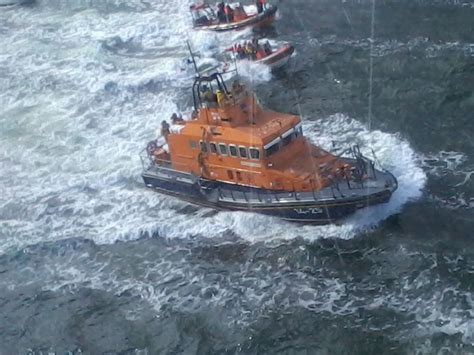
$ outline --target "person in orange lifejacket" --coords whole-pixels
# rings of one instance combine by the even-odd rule
[[[263,12],[264,11],[265,1],[266,0],[256,0],[256,4],[257,8],[259,14]]]
[[[227,22],[229,23],[233,22],[234,18],[234,12],[230,6],[231,5],[226,5],[224,9],[224,11],[226,18]]]

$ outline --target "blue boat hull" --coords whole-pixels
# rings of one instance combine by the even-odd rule
[[[195,183],[184,182],[177,179],[165,179],[150,175],[142,174],[146,186],[158,192],[176,197],[191,203],[220,210],[243,211],[263,214],[290,221],[314,224],[329,224],[352,214],[357,210],[369,206],[387,202],[396,188],[396,179],[394,187],[369,196],[349,198],[340,198],[330,201],[319,201],[315,199],[311,201],[298,200],[296,196],[290,201],[277,200],[275,192],[271,191],[217,182],[204,182],[197,179]],[[221,197],[224,193],[230,196],[246,196],[247,201],[228,199],[224,201]],[[269,198],[273,200],[269,203],[265,203]]]

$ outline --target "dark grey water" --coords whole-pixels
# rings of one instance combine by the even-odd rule
[[[141,186],[138,153],[163,118],[189,105],[188,82],[179,68],[187,52],[182,40],[188,36],[200,50],[249,34],[208,35],[191,33],[187,10],[175,10],[168,1],[38,2],[31,6],[0,9],[0,168],[0,354],[56,353],[119,354],[474,354],[474,247],[472,242],[474,226],[474,114],[474,3],[466,1],[375,1],[374,37],[371,41],[372,1],[280,1],[280,19],[266,35],[295,43],[298,52],[286,70],[271,77],[266,73],[249,71],[263,104],[274,109],[304,115],[306,134],[318,144],[355,141],[376,151],[381,161],[395,172],[402,185],[390,205],[359,215],[340,226],[317,227],[293,225],[253,214],[218,213],[198,208],[147,191]],[[369,63],[371,47],[373,64],[372,110],[369,121]],[[189,1],[181,0],[174,5],[185,9]]]

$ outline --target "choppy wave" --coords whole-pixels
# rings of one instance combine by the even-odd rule
[[[430,198],[446,207],[456,209],[470,209],[474,207],[474,198],[473,194],[474,178],[474,168],[467,155],[461,152],[449,151],[441,151],[440,153],[423,156],[422,161],[422,165],[424,169],[432,178],[434,184],[444,187],[441,189],[435,189],[436,193],[432,192]]]
[[[370,50],[372,47],[372,57],[383,57],[400,53],[406,53],[412,55],[422,54],[427,58],[433,58],[440,57],[444,55],[455,54],[459,54],[468,57],[474,57],[474,43],[456,42],[439,42],[433,41],[428,38],[419,37],[411,39],[405,42],[398,40],[384,40],[378,39],[372,40],[369,38],[365,39],[353,40],[348,39],[342,40],[333,35],[320,38],[310,38],[306,41],[300,43],[309,45],[318,48],[330,46],[334,46],[341,48],[344,46],[359,48],[365,50]]]
[[[264,321],[275,310],[279,314],[304,310],[322,317],[342,317],[351,322],[351,329],[369,329],[383,332],[403,341],[419,338],[432,334],[461,335],[463,343],[470,344],[474,340],[472,314],[473,297],[465,285],[461,286],[454,276],[469,262],[447,252],[442,259],[435,254],[406,249],[401,246],[395,251],[386,251],[369,247],[352,249],[346,246],[338,257],[334,246],[328,245],[326,253],[317,253],[302,245],[289,245],[291,253],[282,254],[269,250],[261,255],[252,253],[246,244],[236,243],[209,244],[205,242],[175,243],[171,241],[150,249],[133,242],[124,248],[117,248],[112,252],[100,248],[91,243],[71,239],[62,243],[42,244],[24,249],[8,266],[15,272],[6,269],[0,285],[12,293],[19,284],[23,287],[43,285],[42,290],[70,295],[82,288],[107,291],[128,301],[121,303],[121,310],[129,320],[140,319],[146,313],[163,314],[167,308],[188,314],[212,313],[221,326],[234,332]],[[380,259],[397,269],[397,273],[380,274]],[[351,262],[354,271],[344,271],[332,266]],[[395,323],[380,322],[388,311]],[[207,264],[206,272],[196,265]],[[463,270],[465,277],[469,277],[470,270]],[[46,254],[49,263],[41,262]],[[451,276],[448,281],[442,277],[446,274]],[[141,263],[134,262],[139,254]],[[222,263],[226,268],[226,272],[221,272]],[[367,316],[361,323],[361,315]]]

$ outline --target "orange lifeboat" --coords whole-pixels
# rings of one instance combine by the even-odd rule
[[[142,175],[146,186],[159,192],[175,196],[192,203],[220,209],[250,211],[279,217],[287,220],[321,224],[333,222],[367,206],[387,202],[397,187],[397,181],[391,173],[375,166],[374,162],[362,155],[356,146],[336,156],[312,144],[305,138],[300,117],[263,109],[254,95],[236,81],[229,91],[219,73],[206,77],[197,77],[193,86],[194,113],[188,119],[175,121],[171,126],[162,128],[162,143],[151,142],[142,155],[144,170]]]
[[[270,26],[276,17],[277,7],[273,5],[267,5],[265,9],[260,13],[248,14],[241,5],[233,5],[230,10],[232,14],[220,13],[220,9],[214,8],[207,4],[194,4],[189,7],[190,9],[193,21],[193,27],[200,30],[223,31],[239,30],[250,27],[255,28]]]

